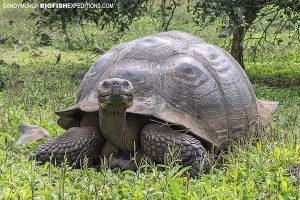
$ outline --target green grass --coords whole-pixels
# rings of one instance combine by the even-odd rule
[[[24,19],[29,10],[24,13],[0,9],[1,16],[0,23],[0,35],[10,38],[5,44],[0,45],[0,60],[4,60],[6,64],[0,65],[0,199],[99,199],[100,197],[108,199],[240,199],[300,199],[300,117],[299,48],[293,45],[287,52],[274,54],[270,53],[252,60],[250,55],[247,55],[247,72],[254,85],[257,96],[262,99],[280,101],[280,106],[274,117],[274,123],[269,127],[256,139],[251,139],[231,146],[228,153],[221,154],[209,174],[204,174],[196,180],[181,176],[183,172],[172,162],[165,166],[151,166],[145,163],[137,172],[112,170],[103,167],[99,172],[85,167],[80,170],[74,170],[67,166],[57,167],[48,164],[40,165],[29,159],[35,148],[45,141],[40,141],[21,147],[14,144],[19,135],[18,124],[26,122],[44,127],[55,137],[64,132],[56,123],[57,117],[53,111],[68,107],[74,102],[76,91],[82,77],[92,64],[99,56],[91,51],[92,46],[107,50],[117,42],[127,41],[156,32],[149,19],[143,18],[132,25],[131,31],[118,41],[112,40],[113,36],[107,36],[113,30],[106,30],[100,31],[91,25],[87,32],[95,41],[91,44],[85,44],[81,31],[75,28],[72,29],[74,45],[72,48],[67,47],[61,34],[57,32],[47,32],[52,36],[53,42],[49,47],[41,46],[31,26],[35,23]],[[196,32],[191,22],[185,23],[180,22],[181,16],[175,16],[178,18],[170,28],[189,32],[216,44],[223,44],[217,38],[218,33],[213,31],[213,26],[207,28],[211,31]],[[9,18],[15,19],[16,23],[12,27],[6,23]],[[19,40],[21,44],[14,44],[10,36],[14,37]],[[56,56],[61,53],[61,61],[56,65]],[[19,66],[13,65],[15,61]]]
[[[296,48],[294,50],[282,52],[281,53],[271,54],[259,59],[254,62],[246,62],[246,70],[248,75],[252,82],[268,85],[276,86],[285,87],[300,85],[300,61],[299,52]]]

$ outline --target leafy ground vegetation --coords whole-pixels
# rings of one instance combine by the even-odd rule
[[[57,118],[53,111],[68,107],[74,102],[76,91],[81,79],[92,63],[99,57],[99,49],[105,51],[117,43],[130,40],[156,32],[156,28],[148,17],[142,18],[131,26],[131,30],[118,40],[113,36],[113,30],[108,29],[101,31],[91,25],[86,25],[85,33],[90,39],[85,40],[80,27],[73,26],[70,31],[72,39],[72,46],[67,46],[64,42],[64,36],[56,31],[46,31],[37,33],[34,29],[34,21],[26,20],[29,10],[12,10],[0,8],[0,35],[4,38],[0,45],[0,199],[7,199],[190,199],[300,199],[300,66],[299,46],[290,46],[285,49],[274,47],[273,51],[262,51],[257,56],[252,55],[250,51],[246,53],[246,71],[254,85],[255,92],[259,98],[280,101],[280,107],[274,116],[274,123],[270,126],[258,137],[232,145],[227,153],[222,153],[216,161],[210,172],[195,179],[181,176],[186,169],[180,170],[172,159],[165,165],[155,166],[143,163],[137,172],[127,171],[110,170],[103,166],[100,171],[84,167],[75,170],[68,166],[54,167],[49,164],[39,165],[33,160],[29,160],[30,156],[36,147],[45,141],[36,142],[22,147],[15,145],[15,141],[19,137],[18,124],[26,122],[44,127],[55,137],[64,132],[56,123]],[[216,24],[197,32],[197,28],[188,20],[184,11],[179,11],[169,29],[185,31],[198,36],[209,42],[226,47],[226,42],[218,38],[218,33],[215,29]],[[46,33],[52,39],[47,47],[42,41],[42,33]],[[9,24],[11,18],[14,23]]]

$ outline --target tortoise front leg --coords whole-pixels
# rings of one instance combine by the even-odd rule
[[[41,163],[49,162],[51,158],[53,164],[59,165],[63,162],[66,156],[68,164],[75,164],[75,167],[81,167],[83,159],[87,157],[88,161],[87,166],[92,166],[96,165],[100,163],[100,153],[103,146],[104,146],[105,140],[100,131],[99,126],[87,126],[85,127],[73,127],[69,129],[64,133],[57,138],[53,140],[48,140],[37,149],[35,154],[36,160],[43,162]]]
[[[195,176],[203,171],[208,172],[211,164],[207,157],[207,152],[199,140],[187,134],[176,132],[169,127],[161,124],[156,123],[152,123],[147,125],[143,129],[140,137],[142,150],[144,151],[145,155],[153,160],[158,163],[163,163],[165,155],[170,152],[170,148],[174,147],[179,149],[182,162],[183,166],[190,166],[192,167],[190,171],[191,176]]]

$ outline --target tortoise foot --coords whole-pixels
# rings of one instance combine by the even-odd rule
[[[103,146],[105,142],[105,140],[100,131],[99,126],[87,126],[85,127],[74,127],[69,129],[64,133],[57,138],[53,140],[48,140],[38,148],[35,154],[36,160],[43,162],[41,163],[51,162],[52,164],[59,165],[66,160],[71,165],[75,164],[76,168],[83,166],[83,159],[85,158],[88,160],[87,163],[88,166],[92,166],[96,165],[100,163],[100,153]]]
[[[171,153],[170,150],[174,149],[178,149],[179,154],[181,162],[179,163],[185,166],[191,166],[189,172],[192,177],[199,175],[202,172],[208,172],[210,168],[211,164],[207,157],[207,153],[206,149],[202,146],[201,142],[197,139],[188,134],[176,132],[169,127],[156,123],[151,123],[144,127],[141,134],[141,145],[145,155],[149,157],[158,163],[164,163],[164,159],[167,153]]]

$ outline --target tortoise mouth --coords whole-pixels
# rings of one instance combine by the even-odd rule
[[[121,94],[117,95],[113,94],[107,94],[105,95],[99,95],[99,101],[102,100],[106,101],[104,102],[117,103],[126,102],[131,101],[132,103],[133,99],[133,94]]]
[[[108,94],[104,95],[99,95],[98,99],[99,101],[99,105],[102,109],[111,110],[117,111],[119,109],[121,110],[129,108],[133,103],[133,94],[121,94],[117,95],[113,94]]]

